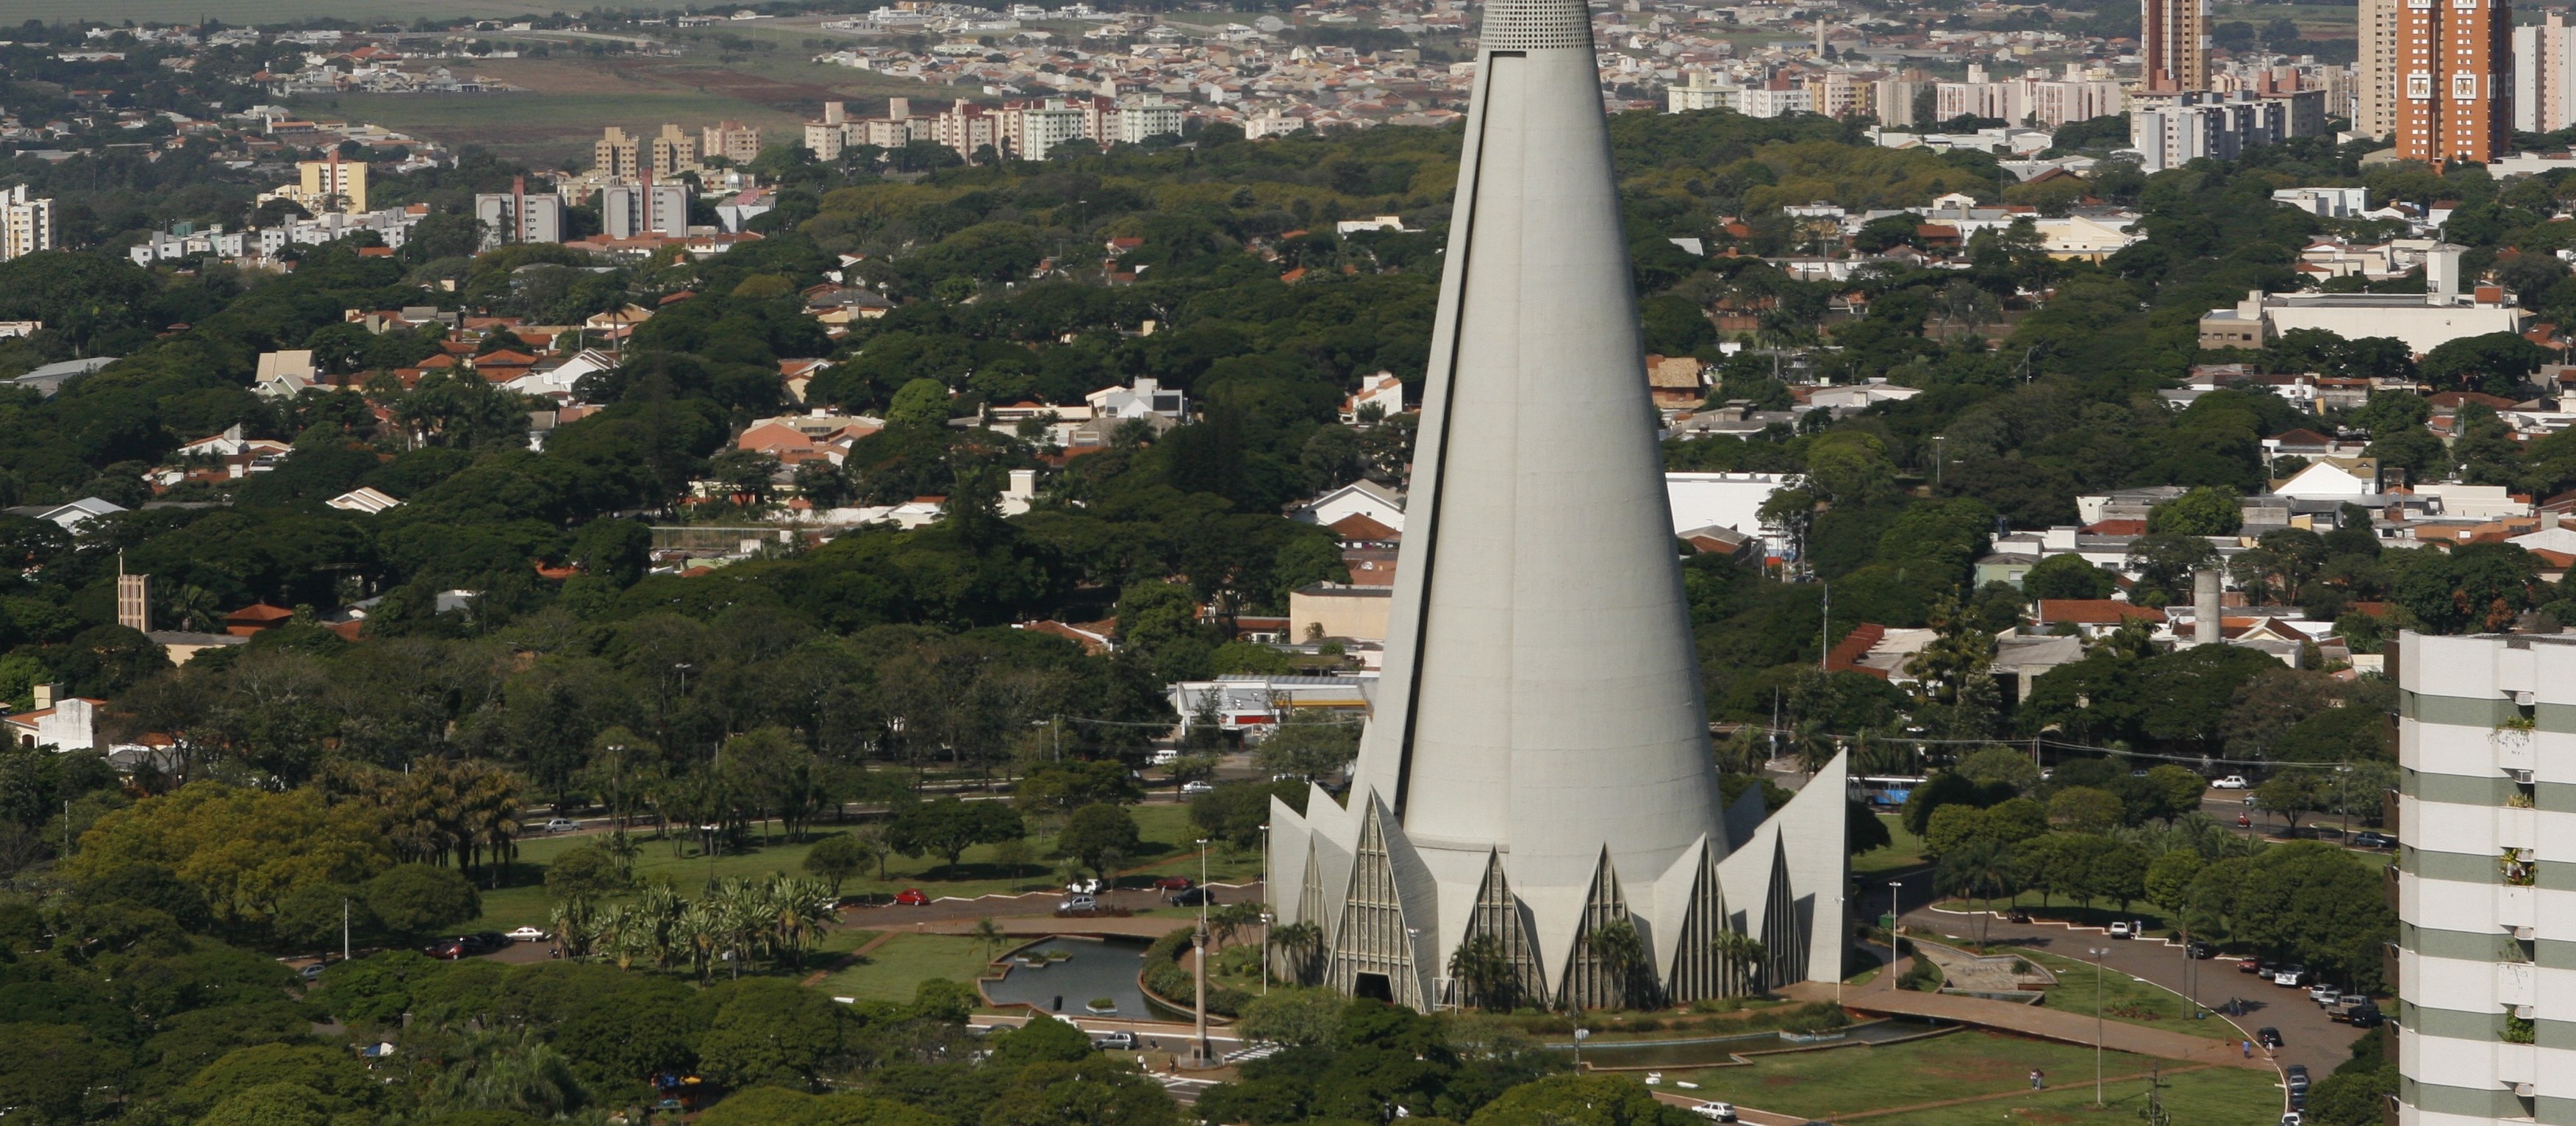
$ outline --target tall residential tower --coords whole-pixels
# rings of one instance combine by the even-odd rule
[[[2209,90],[2208,57],[2210,33],[2209,0],[2142,0],[2141,56],[2144,93],[2176,93]]]
[[[2395,132],[2397,94],[2400,81],[2398,62],[2398,11],[2401,0],[2360,0],[2358,8],[2358,56],[2355,67],[2356,79],[2350,111],[2354,132],[2376,139],[2387,139]]]
[[[2440,165],[2451,160],[2484,164],[2510,152],[2513,89],[2511,40],[2512,16],[2509,0],[2399,0],[2397,15],[2397,65],[2399,73],[2394,141],[2398,158]]]
[[[1312,787],[1302,814],[1275,800],[1266,895],[1283,922],[1314,925],[1321,944],[1301,973],[1336,990],[1414,1007],[1491,1003],[1587,1007],[1682,1001],[1837,977],[1845,939],[1846,767],[1838,757],[1767,821],[1757,786],[1726,807],[1711,750],[1646,383],[1637,315],[1585,0],[1489,0],[1430,353],[1383,673],[1346,798]]]
[[[2391,876],[2398,918],[2396,1006],[2397,1122],[2404,1126],[2486,1126],[2501,1122],[2576,1123],[2576,913],[2576,638],[2565,635],[2422,636],[2407,632],[2387,657],[2398,686],[2399,817],[2390,827],[2404,839]]]

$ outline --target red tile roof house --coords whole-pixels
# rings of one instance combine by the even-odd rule
[[[2096,637],[2109,632],[2126,621],[2138,620],[2160,625],[2168,619],[2164,611],[2112,599],[2040,599],[2035,619],[2035,626],[2044,632],[2054,624],[2074,625],[2083,637]]]

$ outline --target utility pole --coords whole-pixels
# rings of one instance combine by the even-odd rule
[[[1828,671],[1827,667],[1831,644],[1829,628],[1830,618],[1830,583],[1819,578],[1819,584],[1822,589],[1822,600],[1819,633],[1820,643],[1819,672]]]
[[[351,927],[350,900],[344,896],[343,907],[343,958],[344,962],[351,959]]]

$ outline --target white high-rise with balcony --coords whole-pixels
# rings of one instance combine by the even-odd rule
[[[2429,637],[2407,633],[2391,658],[2399,686],[2400,850],[2396,864],[2399,1120],[2405,1126],[2461,1126],[2505,1122],[2576,1123],[2576,635]]]

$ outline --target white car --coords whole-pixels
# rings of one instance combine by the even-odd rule
[[[1059,903],[1058,911],[1064,913],[1098,910],[1099,905],[1096,897],[1086,894],[1076,894],[1066,898]]]
[[[516,942],[533,942],[546,940],[550,937],[548,933],[534,926],[522,926],[505,933],[507,937]]]
[[[568,818],[557,817],[548,820],[541,827],[542,831],[549,833],[558,833],[575,831],[580,828],[579,822]]]
[[[1708,1102],[1689,1108],[1691,1113],[1703,1118],[1720,1122],[1737,1122],[1737,1115],[1735,1109],[1729,1102]]]
[[[1084,896],[1095,895],[1099,890],[1099,880],[1094,877],[1068,883],[1065,890],[1069,895]]]
[[[2107,937],[2114,939],[2128,939],[2133,937],[2132,923],[2125,921],[2114,921],[2109,925]]]
[[[2249,781],[2242,775],[2230,775],[2213,781],[2210,786],[2215,789],[2241,790],[2251,788]]]
[[[1194,795],[1212,793],[1215,787],[1209,783],[1201,781],[1193,781],[1184,784],[1181,789],[1181,793]]]

